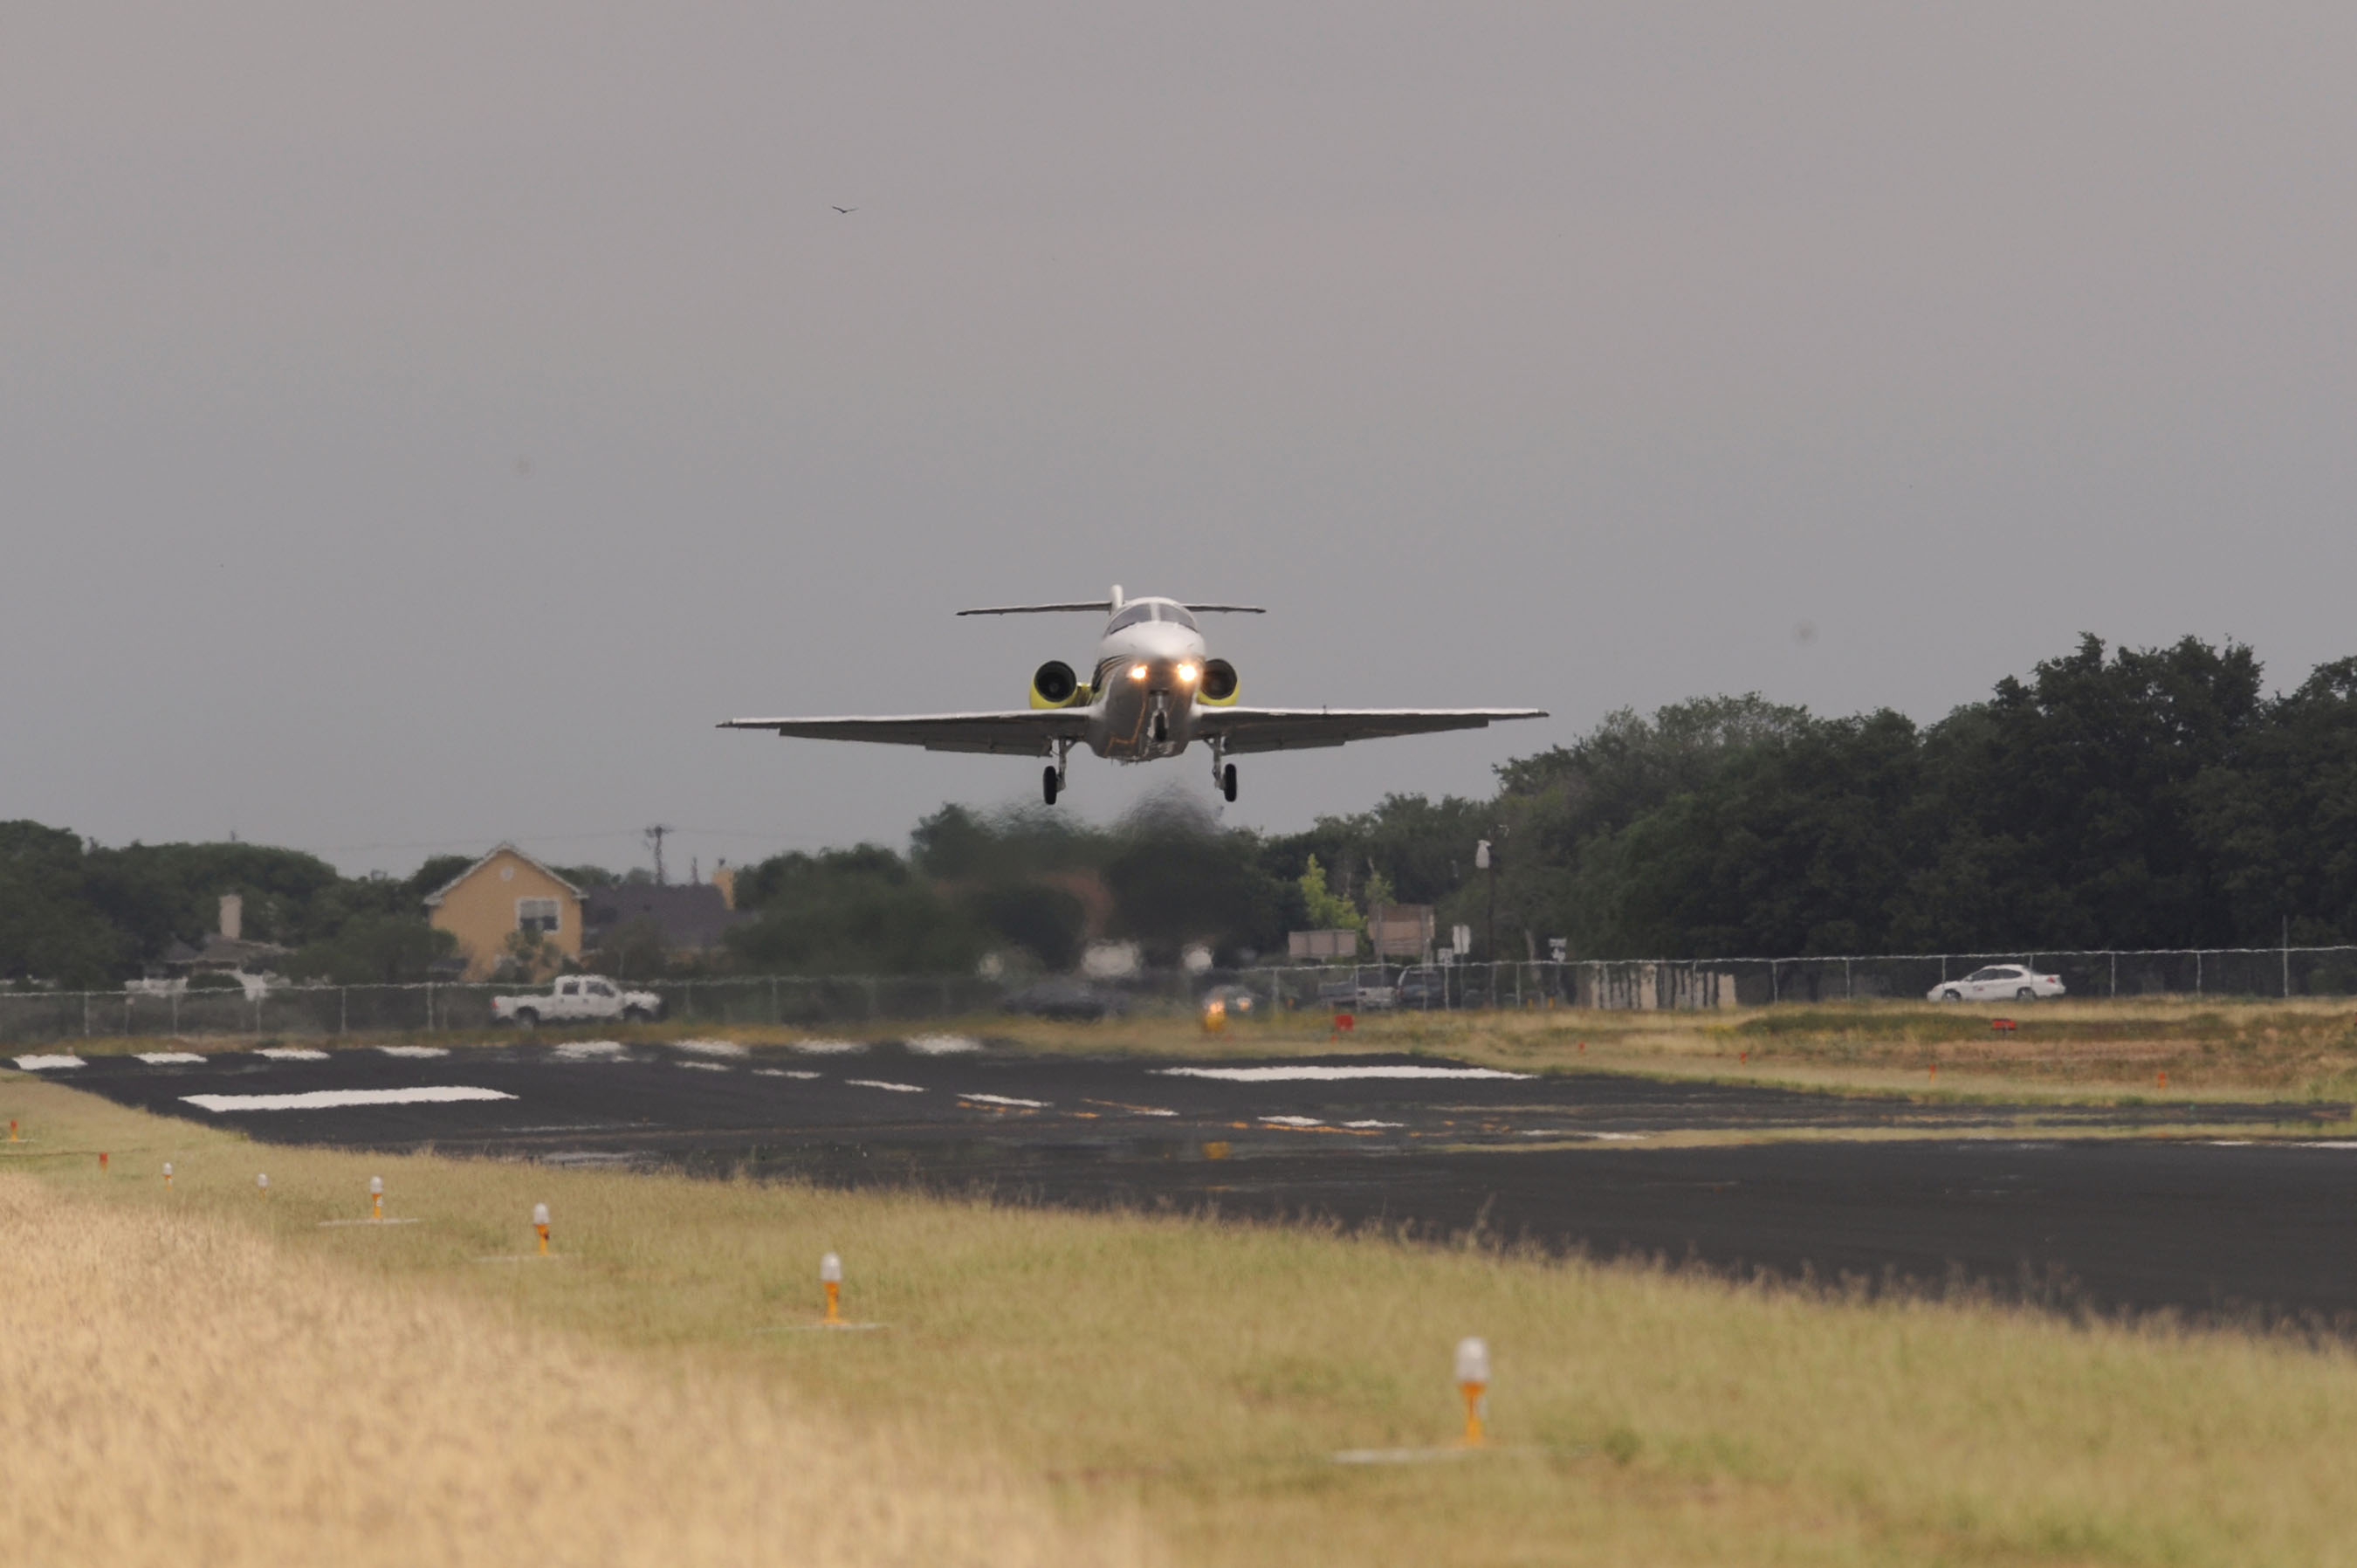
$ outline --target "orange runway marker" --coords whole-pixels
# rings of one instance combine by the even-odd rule
[[[1458,1386],[1466,1404],[1465,1446],[1480,1446],[1485,1439],[1484,1420],[1486,1387],[1491,1378],[1490,1358],[1485,1340],[1478,1337],[1468,1337],[1460,1341],[1456,1352],[1456,1371]]]

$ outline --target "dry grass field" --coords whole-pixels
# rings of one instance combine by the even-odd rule
[[[0,1303],[7,1417],[0,1425],[0,1531],[70,1561],[1113,1561],[1140,1553],[1189,1563],[2357,1563],[2344,1517],[2357,1444],[2357,1356],[2289,1338],[2071,1321],[1978,1304],[1852,1300],[1648,1271],[1178,1219],[1023,1211],[910,1197],[255,1145],[217,1130],[135,1113],[53,1084],[0,1074],[0,1109],[38,1142],[1,1150],[0,1228],[15,1279]],[[1448,1445],[1460,1420],[1448,1355],[1466,1333],[1485,1335],[1497,1359],[1490,1451],[1413,1464],[1339,1465],[1337,1450]],[[846,1260],[848,1316],[888,1328],[817,1332],[816,1257],[830,1248]],[[551,1204],[561,1262],[479,1262],[529,1253],[532,1203]],[[371,1173],[406,1227],[321,1226],[363,1215]]]
[[[112,1204],[13,1172],[0,1173],[0,1231],[8,1272],[0,1304],[0,1532],[7,1560],[30,1564],[272,1564],[1089,1563],[1143,1560],[1121,1524],[1085,1531],[1059,1518],[1042,1486],[939,1444],[812,1406],[784,1387],[634,1355],[419,1280],[393,1281],[272,1240],[264,1229],[195,1205]]]

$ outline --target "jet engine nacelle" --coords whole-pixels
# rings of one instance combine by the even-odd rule
[[[1086,703],[1090,698],[1089,688],[1080,683],[1073,670],[1062,661],[1049,660],[1040,666],[1035,673],[1029,693],[1030,706],[1036,709],[1064,708]]]
[[[1217,706],[1231,705],[1236,702],[1240,688],[1238,673],[1228,660],[1215,658],[1206,660],[1202,668],[1196,699],[1202,703]]]

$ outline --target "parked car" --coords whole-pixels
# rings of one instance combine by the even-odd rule
[[[1351,980],[1320,983],[1318,995],[1322,1009],[1333,1011],[1380,1011],[1392,1009],[1398,1005],[1399,994],[1396,987],[1389,983],[1387,973],[1379,968],[1361,972]]]
[[[1445,970],[1436,966],[1406,969],[1400,976],[1396,991],[1396,1004],[1403,1009],[1423,1010],[1447,1006],[1448,1002]]]
[[[1004,1011],[1048,1018],[1099,1020],[1124,1015],[1129,1008],[1129,996],[1115,989],[1082,980],[1058,978],[1039,982],[1009,995],[1001,1005]]]
[[[1928,991],[1926,999],[1949,1002],[2010,1000],[2029,1000],[2063,996],[2067,988],[2057,975],[2038,973],[2020,964],[1986,965],[1960,980],[1944,982]]]
[[[491,1003],[493,1019],[531,1028],[540,1023],[592,1020],[651,1021],[662,1015],[662,999],[652,992],[625,991],[614,982],[595,974],[558,978],[547,993],[495,996]]]

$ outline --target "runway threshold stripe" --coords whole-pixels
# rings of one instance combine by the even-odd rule
[[[1496,1069],[1388,1065],[1361,1066],[1284,1066],[1237,1068],[1172,1068],[1155,1069],[1158,1075],[1192,1077],[1237,1082],[1329,1081],[1361,1079],[1527,1079],[1536,1075]]]
[[[468,1086],[433,1086],[386,1090],[336,1090],[288,1094],[202,1094],[179,1097],[185,1101],[216,1113],[277,1111],[302,1111],[384,1105],[514,1100],[516,1095],[485,1088]]]

